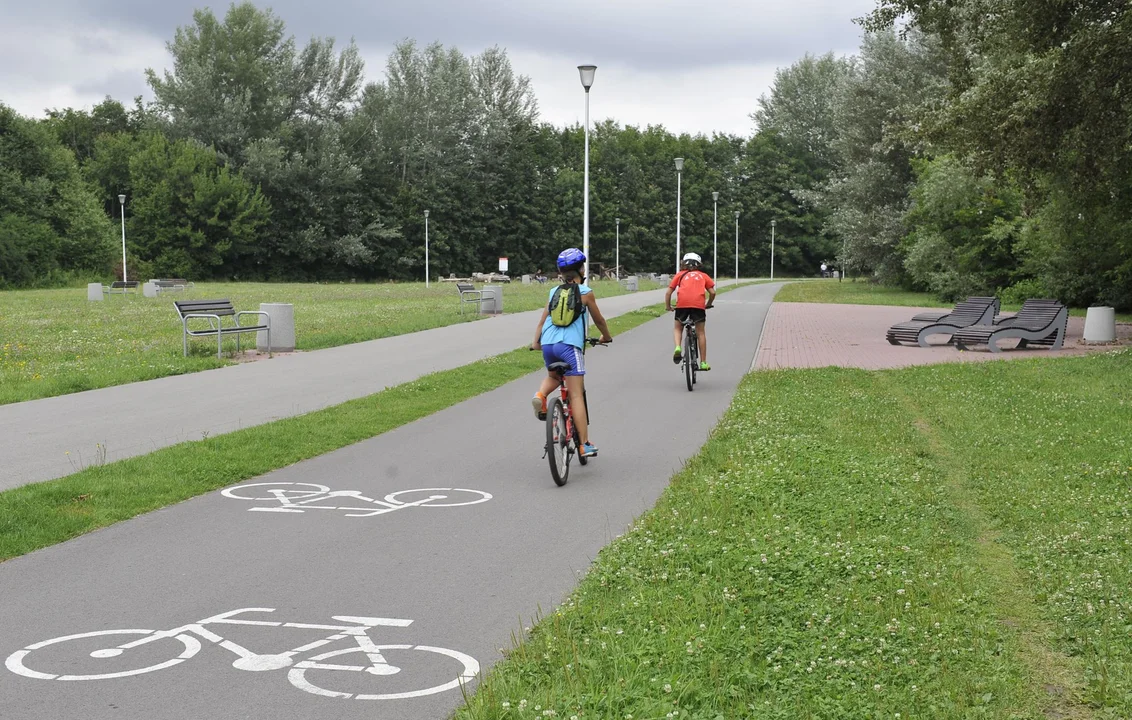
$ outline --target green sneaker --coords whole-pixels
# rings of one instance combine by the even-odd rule
[[[682,349],[679,345],[675,349],[673,356],[673,364],[679,364],[682,359]]]
[[[710,371],[711,369],[710,365],[704,361],[699,362],[699,371],[703,372]]]

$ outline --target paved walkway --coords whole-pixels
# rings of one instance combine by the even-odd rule
[[[774,303],[767,318],[760,346],[753,369],[807,368],[830,366],[849,367],[873,370],[951,362],[976,362],[999,359],[1012,359],[1055,356],[1063,357],[1113,349],[1110,345],[1082,345],[1084,318],[1069,317],[1065,347],[1056,353],[1040,349],[1013,351],[993,354],[984,347],[962,352],[947,344],[924,349],[916,346],[893,346],[886,341],[885,332],[892,324],[909,320],[916,313],[939,308],[915,308],[900,306],[858,305],[803,303]],[[1132,325],[1118,325],[1118,337],[1125,343],[1132,343]],[[944,337],[938,336],[932,340],[942,341]]]
[[[672,318],[656,319],[587,354],[589,405],[600,456],[583,467],[573,464],[567,486],[556,488],[542,455],[546,425],[535,421],[528,399],[545,373],[538,372],[388,433],[251,480],[294,493],[290,507],[264,485],[201,496],[0,564],[0,718],[8,720],[186,720],[250,718],[280,720],[435,720],[448,717],[464,701],[456,680],[489,668],[524,623],[560,604],[602,548],[656,501],[685,460],[696,453],[726,409],[752,358],[775,285],[757,285],[721,295],[710,318],[712,372],[701,374],[695,392],[688,392],[679,367],[671,363]],[[512,347],[528,334],[524,326],[501,347]],[[177,629],[163,636],[149,631]]]
[[[118,461],[182,442],[191,441],[310,412],[381,391],[434,372],[455,368],[520,347],[525,339],[533,335],[540,311],[530,311],[339,347],[278,357],[263,361],[50,398],[0,406],[0,490],[68,475],[94,463]],[[664,289],[600,299],[603,315],[612,317],[663,301]]]

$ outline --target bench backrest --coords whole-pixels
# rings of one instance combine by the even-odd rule
[[[223,300],[205,300],[175,301],[174,304],[179,314],[183,318],[186,314],[202,313],[220,316],[227,316],[236,314],[234,308],[230,300],[225,299]]]
[[[111,288],[115,289],[132,288],[137,288],[140,282],[136,281],[113,281],[111,284]]]
[[[973,324],[982,320],[992,306],[996,305],[996,298],[970,298],[966,301],[958,303],[952,311],[946,316],[942,320]]]
[[[162,287],[182,285],[182,286],[187,285],[187,280],[178,278],[176,279],[157,279],[153,281],[157,286]]]
[[[475,286],[471,283],[459,283],[459,281],[456,285],[458,292],[475,291]]]
[[[1065,305],[1054,299],[1027,299],[1014,319],[1012,326],[1039,330],[1049,326],[1057,319],[1059,314],[1066,310]]]

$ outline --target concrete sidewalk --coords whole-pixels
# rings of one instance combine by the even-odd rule
[[[455,368],[523,346],[533,335],[540,311],[530,311],[382,339],[194,373],[32,401],[0,406],[0,491],[25,484],[66,476],[92,464],[110,462],[144,454],[165,447],[318,410],[410,381],[430,373]],[[664,289],[599,299],[604,316],[612,317],[663,301]]]

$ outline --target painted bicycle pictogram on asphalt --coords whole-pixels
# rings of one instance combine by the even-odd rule
[[[226,497],[239,500],[265,502],[270,504],[248,508],[254,512],[297,513],[319,510],[344,511],[346,517],[371,517],[414,507],[441,508],[475,505],[492,499],[492,494],[482,491],[457,488],[429,488],[405,490],[388,494],[381,499],[371,498],[356,490],[331,490],[328,486],[310,483],[273,482],[269,483],[255,483],[226,489],[221,492]]]
[[[201,638],[238,656],[231,666],[239,670],[258,672],[288,669],[287,678],[295,688],[324,697],[363,700],[394,700],[421,697],[460,688],[479,673],[479,663],[467,654],[446,648],[408,644],[376,644],[367,633],[375,627],[407,628],[413,620],[371,617],[333,616],[341,625],[277,622],[236,617],[250,613],[272,613],[274,608],[241,608],[168,630],[112,629],[64,636],[35,643],[11,654],[4,663],[9,671],[28,678],[63,681],[94,681],[131,677],[170,668],[196,657],[202,648]],[[282,653],[258,654],[221,636],[216,628],[225,625],[250,626],[269,628],[330,631],[330,635]],[[359,684],[388,684],[390,676],[401,674],[403,664],[428,674],[431,683],[438,678],[451,678],[428,687],[381,692],[358,692]],[[315,651],[336,643],[347,647],[311,655]],[[106,647],[128,635],[141,635],[136,639]],[[410,677],[399,684],[409,688],[414,684]],[[52,663],[67,670],[52,670]]]

